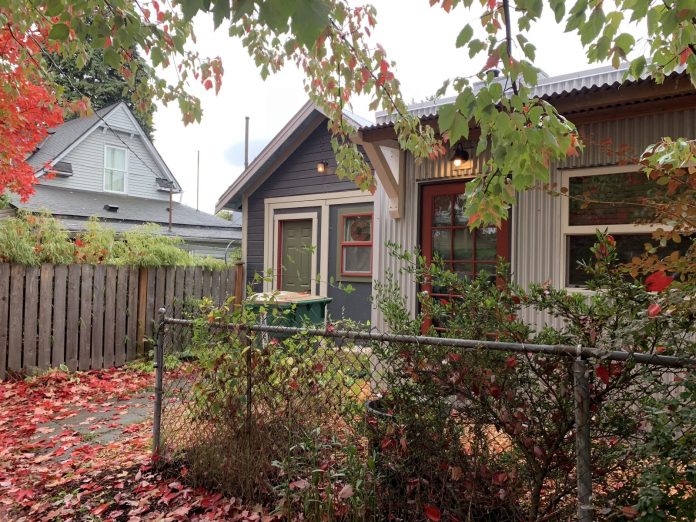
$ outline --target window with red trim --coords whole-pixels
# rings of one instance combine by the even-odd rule
[[[344,277],[370,277],[372,273],[373,221],[373,213],[359,213],[345,214],[341,215],[340,242],[340,275]]]

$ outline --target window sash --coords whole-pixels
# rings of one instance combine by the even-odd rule
[[[373,243],[372,239],[374,234],[374,217],[372,212],[364,212],[360,213],[347,213],[341,215],[340,242],[340,276],[345,277],[368,277],[372,275],[372,253]],[[345,240],[346,237],[350,237],[346,230],[346,225],[351,218],[358,218],[361,217],[370,217],[370,241],[364,241]],[[350,270],[346,266],[346,248],[360,248],[368,250],[370,263],[370,267],[368,271]]]
[[[108,145],[106,145],[104,151],[103,190],[110,192],[125,193],[127,189],[128,165],[128,156],[127,149]],[[110,164],[114,157],[113,153],[117,151],[123,153],[123,166],[126,167],[122,169]],[[122,188],[115,188],[119,183]],[[120,177],[120,183],[115,182]]]

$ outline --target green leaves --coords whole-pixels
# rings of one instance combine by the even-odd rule
[[[56,40],[63,41],[67,40],[69,33],[69,29],[67,25],[63,23],[55,23],[52,27],[48,35],[50,39]]]
[[[467,24],[461,31],[458,36],[456,40],[456,47],[461,48],[469,42],[473,36],[473,29],[470,24]]]
[[[330,22],[330,16],[331,8],[328,0],[303,0],[298,4],[295,12],[292,17],[291,29],[300,42],[309,48],[313,47],[322,31]],[[277,2],[282,2],[285,0],[273,0]]]

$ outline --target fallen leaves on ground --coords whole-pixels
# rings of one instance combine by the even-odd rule
[[[179,480],[187,474],[185,468],[164,473],[153,468],[150,456],[152,425],[150,420],[129,424],[118,423],[119,418],[129,412],[128,399],[137,394],[150,393],[154,378],[151,373],[119,369],[70,373],[55,371],[32,379],[0,383],[0,520],[28,521],[73,520],[143,521],[212,520],[274,520],[268,514],[244,508],[239,501],[186,485]],[[99,443],[95,434],[108,429],[118,430],[110,443]],[[85,418],[77,429],[71,428],[70,419],[79,415]]]

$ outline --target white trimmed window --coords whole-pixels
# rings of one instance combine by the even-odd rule
[[[617,255],[621,261],[628,262],[634,257],[645,253],[644,244],[651,242],[651,234],[657,229],[665,226],[654,223],[654,212],[643,204],[646,199],[652,199],[665,190],[646,177],[635,165],[566,171],[562,172],[562,187],[568,190],[561,199],[562,203],[561,229],[562,233],[562,263],[563,285],[569,288],[585,288],[587,275],[579,265],[580,261],[591,262],[593,257],[590,249],[595,243],[597,230],[609,232],[616,241]],[[666,253],[677,248],[668,246],[664,248]]]
[[[120,147],[110,146],[105,146],[104,165],[104,190],[110,192],[125,193],[127,185],[127,177],[128,173],[127,168],[128,164],[127,159],[127,149]]]

